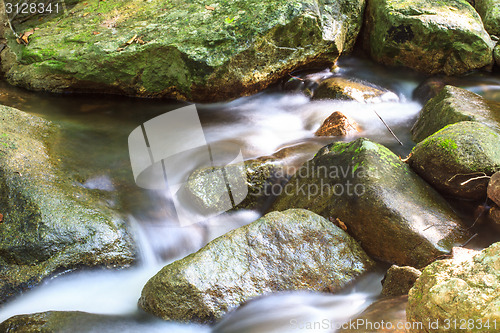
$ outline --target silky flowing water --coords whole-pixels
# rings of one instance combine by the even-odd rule
[[[12,87],[0,82],[0,103],[43,117],[61,125],[63,137],[51,147],[66,171],[76,179],[75,185],[112,193],[112,203],[128,217],[129,225],[140,250],[141,257],[136,267],[119,270],[98,269],[60,274],[5,304],[0,310],[0,322],[14,315],[54,310],[65,311],[82,311],[96,314],[107,315],[74,330],[84,332],[286,332],[292,330],[291,321],[295,320],[295,328],[300,332],[300,323],[319,321],[325,318],[341,323],[357,315],[379,296],[385,266],[381,264],[378,270],[363,277],[354,285],[336,295],[302,292],[290,292],[260,298],[229,314],[216,327],[170,323],[146,315],[137,309],[137,301],[145,282],[166,264],[198,250],[209,241],[233,229],[251,222],[262,215],[254,211],[241,211],[223,214],[201,223],[181,228],[176,221],[174,208],[167,192],[141,189],[134,184],[128,153],[127,138],[131,131],[149,119],[188,104],[172,101],[161,101],[108,96],[39,94]],[[196,105],[208,143],[229,142],[240,145],[244,157],[248,159],[271,154],[283,148],[294,147],[293,153],[286,157],[289,163],[297,166],[314,155],[319,148],[331,142],[333,138],[317,138],[314,133],[324,120],[334,111],[340,111],[355,120],[364,129],[357,136],[367,137],[386,146],[402,157],[406,157],[414,145],[411,139],[410,130],[422,106],[411,99],[412,91],[424,78],[412,72],[377,66],[370,62],[352,58],[342,59],[335,74],[364,80],[393,91],[399,98],[398,102],[363,103],[352,101],[312,101],[300,91],[285,91],[278,85],[264,92],[225,103]],[[456,80],[455,84],[480,94],[489,99],[500,101],[500,80],[490,74],[474,74]],[[484,236],[474,240],[471,245],[481,249],[497,237],[488,233],[491,238]],[[402,147],[387,130],[374,111],[380,115],[403,143]],[[316,77],[333,75],[329,71],[318,69]],[[198,167],[193,157],[193,164],[181,171],[190,172]],[[355,136],[349,136],[341,140],[353,140]],[[330,328],[315,332],[332,332]]]

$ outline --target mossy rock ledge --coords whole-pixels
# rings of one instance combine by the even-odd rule
[[[405,66],[427,74],[434,74],[443,73],[447,75],[455,75],[494,64],[492,52],[494,44],[485,29],[479,15],[471,5],[465,0],[434,1],[430,0],[372,0],[368,2],[365,18],[366,24],[364,39],[366,47],[375,61],[388,65]]]
[[[500,134],[489,127],[477,122],[464,121],[447,126],[419,143],[415,146],[408,161],[409,165],[423,178],[436,189],[444,194],[459,198],[479,200],[485,200],[487,195],[488,178],[480,176],[490,176],[500,170]]]
[[[15,27],[20,33],[35,27],[39,29],[29,37],[29,45],[19,45],[10,30],[4,30],[9,46],[1,55],[2,68],[8,81],[12,84],[34,90],[103,92],[148,97],[166,97],[199,102],[221,101],[254,93],[281,79],[292,71],[309,66],[327,66],[335,63],[340,54],[349,53],[353,47],[362,24],[365,0],[320,1],[312,0],[249,0],[216,1],[212,2],[177,0],[167,2],[158,0],[144,1],[107,0],[103,1],[70,1],[71,8],[64,12],[41,18],[37,16]]]
[[[138,304],[146,311],[167,320],[210,322],[219,319],[228,311],[254,297],[274,292],[290,290],[308,290],[326,292],[336,292],[351,283],[356,278],[373,267],[374,263],[348,234],[317,214],[301,209],[292,209],[282,212],[271,212],[252,223],[234,230],[212,241],[199,251],[171,264],[166,266],[146,283]]]
[[[413,140],[419,142],[448,125],[463,121],[476,121],[484,124],[499,132],[500,132],[500,107],[496,103],[488,101],[474,93],[464,89],[448,85],[446,85],[437,95],[426,103],[421,111],[417,120],[412,128]]]
[[[348,143],[336,142],[322,148],[313,159],[305,163],[288,182],[271,209],[280,211],[290,208],[302,208],[311,210],[339,224],[338,219],[345,224],[348,233],[356,239],[370,256],[402,266],[423,267],[439,256],[449,252],[454,244],[465,242],[469,237],[468,232],[462,225],[458,217],[442,197],[393,153],[386,147],[363,138]]]
[[[494,35],[498,37],[500,36],[500,3],[495,0],[475,0],[475,7],[477,11],[481,17],[484,24],[485,29],[487,30],[490,35]]]
[[[50,157],[50,147],[59,137],[59,127],[50,122],[9,107],[0,106],[0,213],[4,215],[0,225],[0,304],[10,297],[37,284],[45,278],[62,271],[94,266],[119,267],[130,265],[134,260],[136,250],[123,218],[111,207],[100,193],[74,184],[58,167],[58,160]]]
[[[435,332],[498,332],[500,319],[500,243],[496,243],[476,254],[463,255],[457,258],[437,261],[425,268],[409,293],[407,312],[407,322],[422,322],[424,327],[410,329],[410,333]],[[466,330],[458,328],[465,323]],[[440,325],[429,326],[437,321]],[[457,324],[455,329],[455,319]],[[450,325],[446,325],[447,321]]]

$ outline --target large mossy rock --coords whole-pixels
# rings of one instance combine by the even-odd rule
[[[62,162],[50,156],[50,148],[59,138],[59,128],[52,123],[9,107],[0,106],[0,212],[3,216],[0,226],[0,303],[12,296],[39,283],[42,279],[60,271],[75,269],[85,266],[101,266],[112,267],[129,265],[134,261],[135,249],[131,238],[127,231],[124,219],[116,213],[98,191],[94,191],[75,185],[69,177],[61,172],[57,164]]]
[[[405,66],[429,74],[443,73],[449,75],[458,74],[493,64],[492,53],[494,44],[485,30],[480,17],[466,0],[433,1],[429,0],[370,0],[367,7],[365,43],[373,59],[378,62],[389,65]]]
[[[409,330],[413,333],[430,332],[498,332],[500,319],[500,243],[495,243],[486,249],[474,255],[465,255],[457,258],[437,261],[425,268],[409,294],[407,310],[407,321],[412,322],[420,322],[424,324],[423,329]],[[458,327],[469,320],[474,321],[473,325],[464,330]],[[437,321],[441,324],[430,328],[428,325]],[[452,326],[456,319],[457,327]],[[451,324],[446,327],[445,322]],[[489,328],[485,325],[489,322]]]
[[[427,102],[420,113],[416,122],[412,128],[413,140],[419,142],[448,125],[462,121],[476,121],[484,124],[500,132],[500,108],[493,103],[487,101],[480,96],[467,90],[453,86],[447,85],[433,98]]]
[[[477,11],[481,17],[485,28],[490,35],[500,36],[500,3],[496,0],[475,0],[475,7]]]
[[[346,225],[348,233],[358,240],[367,253],[373,257],[403,266],[423,267],[440,255],[449,252],[454,244],[467,240],[467,232],[460,223],[458,218],[443,198],[394,154],[383,146],[363,138],[349,143],[336,142],[321,149],[314,158],[303,165],[285,186],[281,195],[271,209],[280,211],[290,208],[303,208],[311,210],[333,221],[338,219]]]
[[[166,266],[146,283],[139,304],[142,309],[159,317],[170,320],[209,322],[218,319],[227,312],[253,297],[278,291],[293,290],[308,290],[328,292],[337,292],[373,266],[373,262],[364,252],[354,239],[327,220],[309,211],[300,209],[292,209],[284,212],[272,212],[252,223],[234,230],[216,239],[197,252],[185,258]]]
[[[46,17],[40,21],[38,16],[16,27],[20,33],[36,26],[38,30],[30,37],[28,45],[18,45],[12,34],[8,34],[10,52],[2,57],[2,67],[10,83],[35,90],[108,92],[149,97],[168,97],[196,101],[212,101],[229,99],[261,90],[294,70],[307,66],[333,64],[341,53],[350,53],[361,27],[365,4],[365,0],[348,0],[327,2],[312,0],[231,1],[213,2],[177,0],[167,2],[158,0],[146,1],[107,0],[95,2],[73,1],[67,12]]]
[[[487,177],[472,179],[485,175],[489,176],[500,170],[500,134],[489,127],[477,122],[465,121],[450,125],[423,140],[415,146],[408,161],[413,170],[439,191],[445,194],[460,198],[485,200],[488,182]]]

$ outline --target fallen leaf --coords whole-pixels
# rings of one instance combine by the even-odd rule
[[[101,33],[96,31],[95,31],[94,30],[93,35],[97,35]]]
[[[117,49],[118,52],[122,51],[125,49],[121,47]]]
[[[35,31],[39,29],[40,28],[36,28],[29,30],[25,32],[20,36],[20,41],[19,39],[15,40],[20,44],[21,44],[21,40],[25,45],[28,45],[29,41],[29,36],[31,36]]]
[[[91,13],[87,12],[83,14],[82,17],[85,17]]]
[[[215,11],[215,8],[211,6],[205,5],[205,9],[213,11],[214,9]]]
[[[3,222],[3,214],[0,213],[0,223]]]

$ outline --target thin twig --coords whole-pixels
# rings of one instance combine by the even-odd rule
[[[376,110],[373,110],[374,112],[383,123],[386,127],[388,130],[399,143],[402,147],[403,145],[403,144],[398,138],[388,125],[377,112]]]
[[[468,180],[461,183],[460,184],[460,185],[464,185],[471,181],[477,180],[485,178],[492,178],[489,176],[478,176],[480,177],[471,178]]]
[[[487,175],[483,172],[472,172],[474,173],[460,174],[456,174],[449,179],[448,178],[448,182],[451,182],[455,177],[460,176],[469,176],[481,174],[481,175],[485,176]]]
[[[303,81],[305,80],[301,78],[293,75],[291,74],[288,75],[295,79],[302,81]]]

